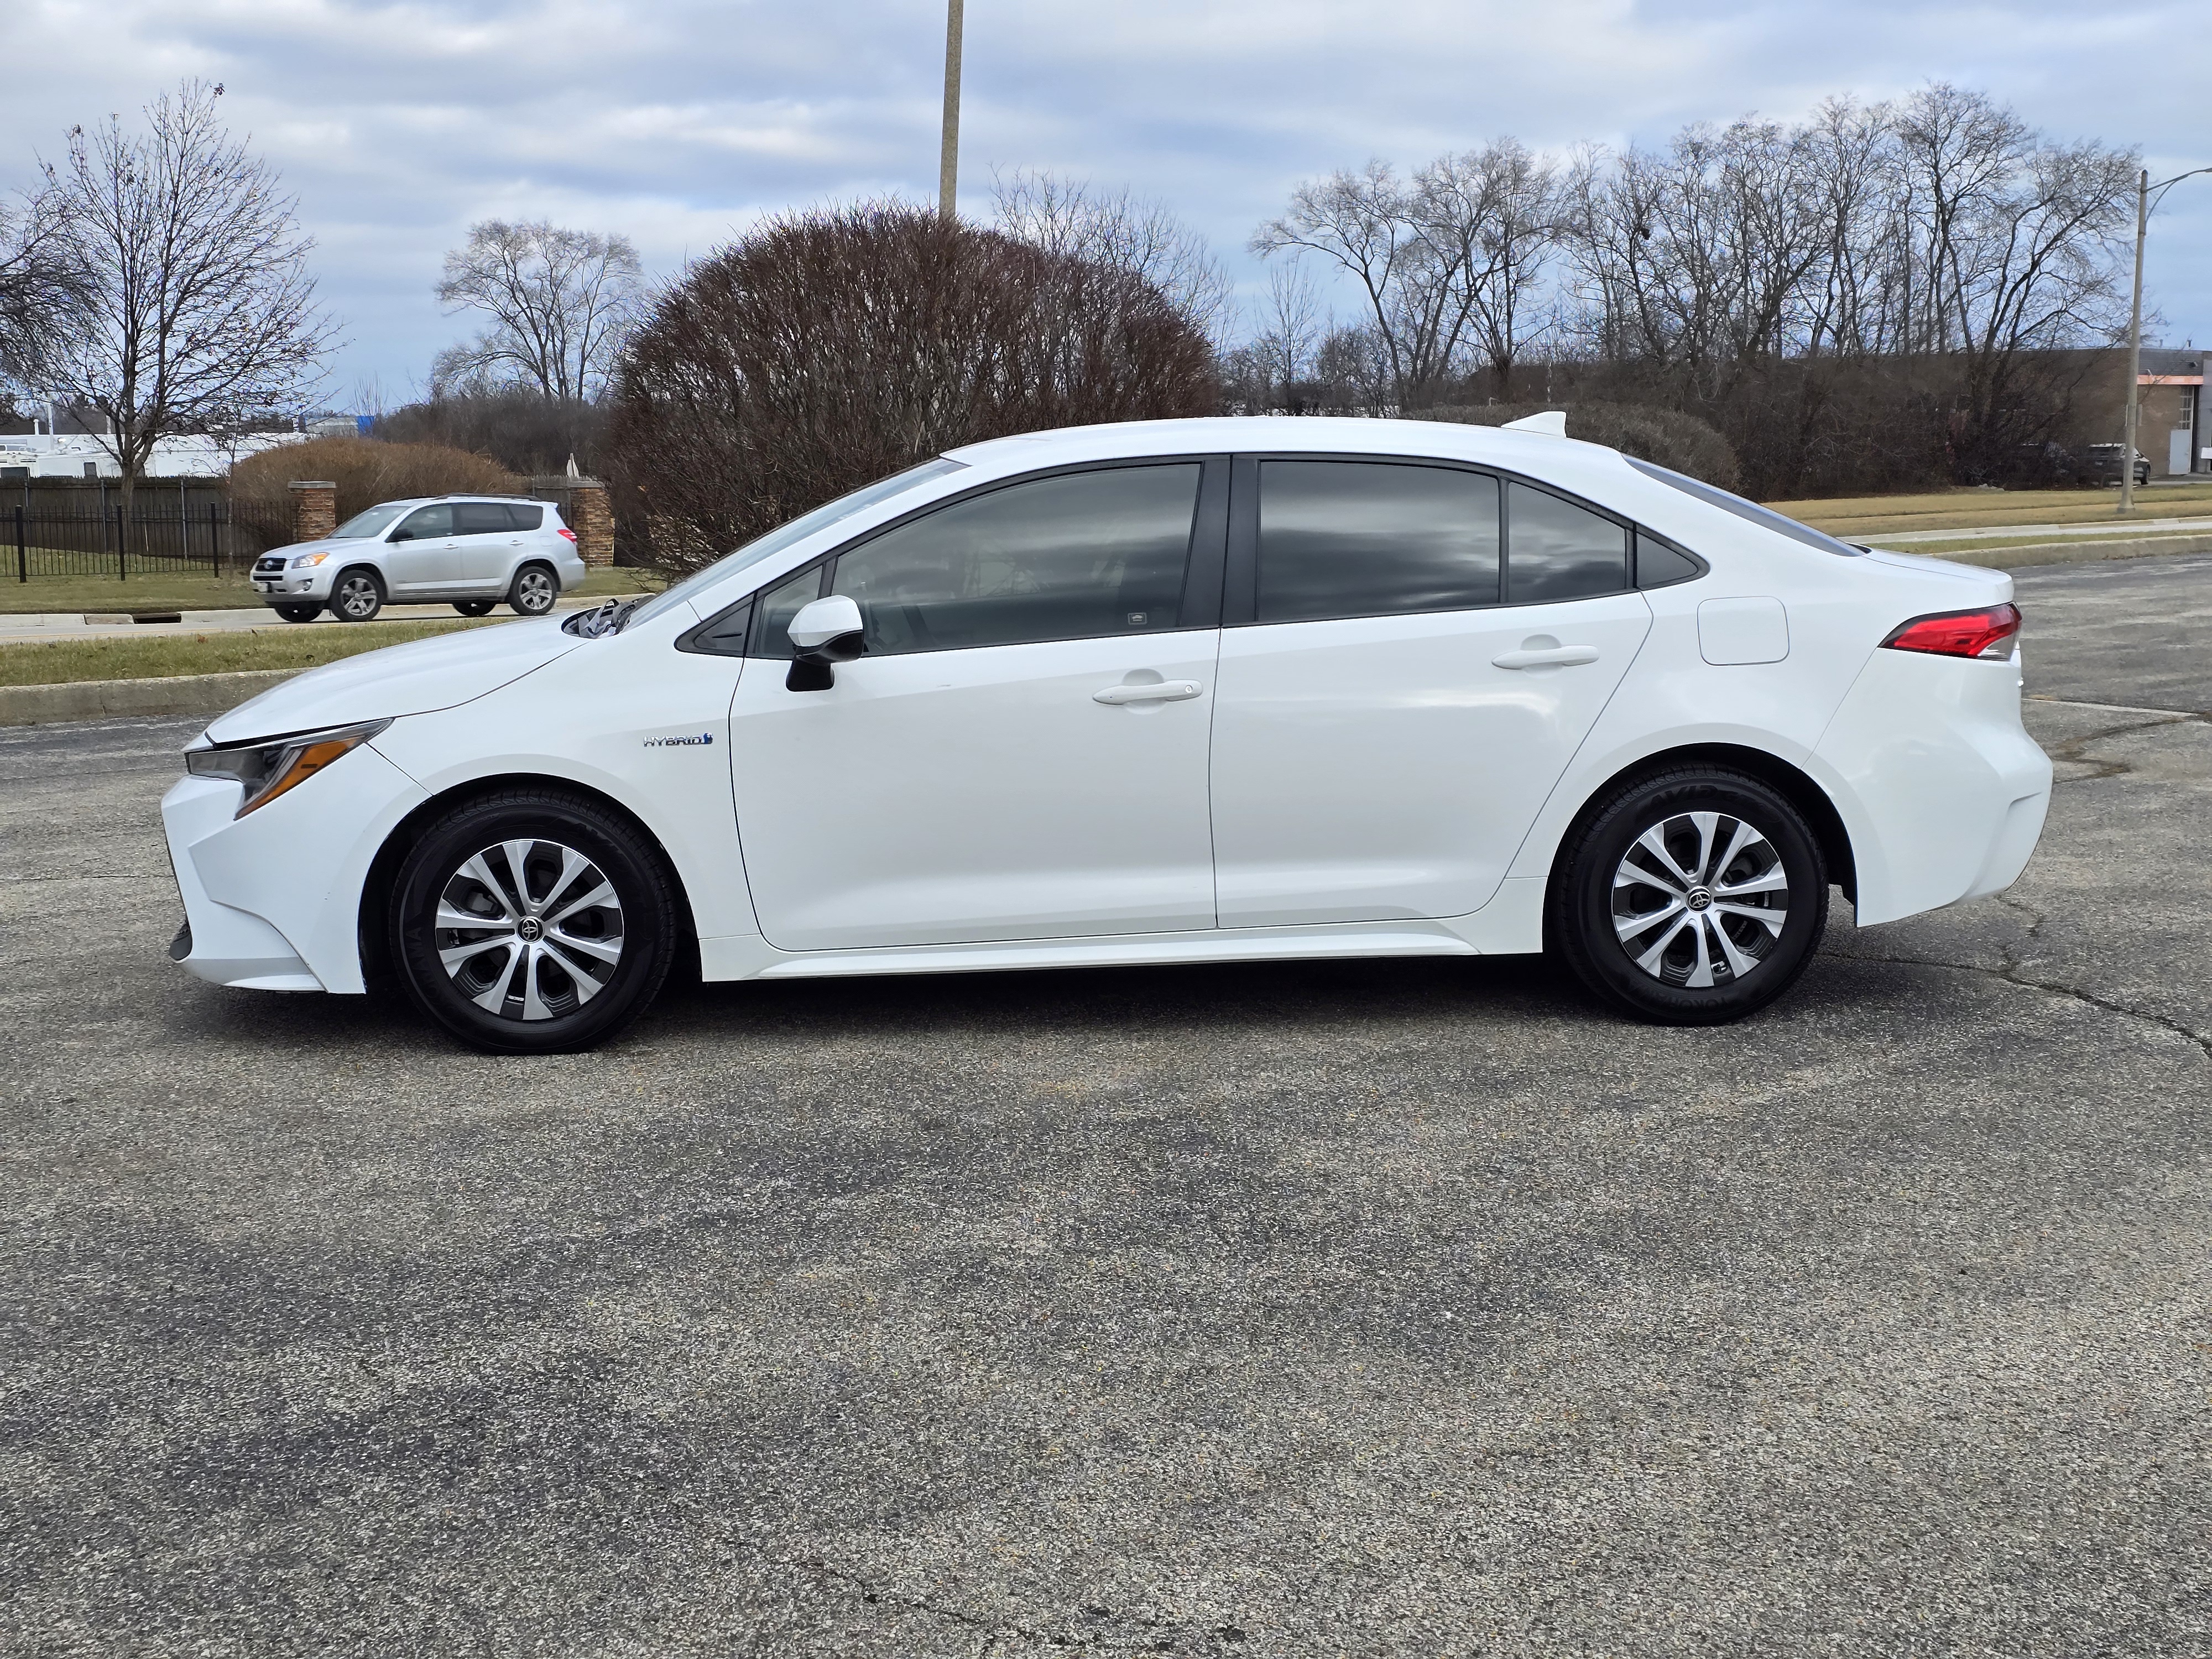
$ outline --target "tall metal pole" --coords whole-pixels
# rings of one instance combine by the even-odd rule
[[[2137,224],[2136,236],[2124,438],[2120,455],[2120,493],[2118,511],[2122,516],[2132,513],[2134,501],[2134,463],[2139,415],[2140,331],[2148,186],[2147,169],[2139,173]]]
[[[947,225],[954,222],[956,208],[960,91],[963,25],[963,0],[948,0],[948,9],[939,196],[939,216]]]

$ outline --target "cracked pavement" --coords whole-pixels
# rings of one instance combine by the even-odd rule
[[[2212,1651],[2212,558],[2056,568],[2021,578],[2033,724],[2062,777],[2039,855],[2010,895],[1860,933],[1839,903],[1820,960],[1784,1005],[1737,1028],[1650,1030],[1606,1017],[1540,963],[1381,963],[715,988],[681,994],[600,1054],[517,1061],[465,1055],[395,1008],[216,990],[163,959],[177,912],[153,813],[192,722],[133,722],[0,732],[0,909],[16,987],[0,1056],[0,1649],[10,1654],[1507,1655],[2135,1655]]]

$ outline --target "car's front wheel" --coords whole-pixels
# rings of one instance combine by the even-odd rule
[[[313,622],[322,611],[323,606],[318,603],[282,604],[272,607],[282,619],[290,623],[301,623]]]
[[[333,585],[328,607],[335,617],[343,622],[365,622],[375,618],[385,605],[384,587],[374,572],[362,567],[343,571]]]
[[[1571,848],[1552,894],[1551,940],[1583,982],[1605,1000],[1655,1023],[1692,1024],[1729,1022],[1765,1006],[1790,988],[1808,966],[1826,925],[1828,877],[1818,840],[1794,805],[1758,778],[1716,767],[1674,770],[1626,786],[1599,805]]]
[[[514,579],[508,599],[511,608],[519,614],[526,617],[542,616],[551,611],[560,592],[558,580],[552,570],[541,564],[527,564],[519,570]]]
[[[554,790],[516,789],[465,804],[433,823],[404,859],[396,880],[390,925],[391,957],[410,995],[425,1013],[463,1042],[486,1052],[568,1052],[589,1048],[623,1028],[648,1005],[668,975],[680,933],[676,894],[661,858],[635,827],[595,801]]]

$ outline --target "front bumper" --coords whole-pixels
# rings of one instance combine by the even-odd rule
[[[186,970],[219,985],[263,990],[357,992],[363,989],[358,939],[360,896],[371,861],[395,824],[425,798],[418,786],[366,744],[307,782],[242,819],[234,817],[242,787],[232,781],[186,775],[161,800],[165,834],[187,921],[170,954]]]
[[[288,570],[276,573],[253,572],[249,579],[265,604],[324,603],[328,600],[334,571],[328,568],[318,568],[301,572]]]

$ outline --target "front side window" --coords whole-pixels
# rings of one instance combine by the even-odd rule
[[[868,653],[890,654],[1164,631],[1177,627],[1202,467],[1195,462],[1115,467],[1032,480],[957,501],[881,534],[838,557],[829,592],[852,597],[862,611]],[[779,601],[771,594],[763,620],[773,629]]]
[[[1453,610],[1496,605],[1500,598],[1500,521],[1498,482],[1489,475],[1449,468],[1382,462],[1301,460],[1261,463],[1256,620],[1262,623]]]
[[[406,509],[398,505],[383,505],[369,508],[349,520],[332,532],[333,538],[351,539],[368,538],[380,536]]]
[[[1619,592],[1628,586],[1628,534],[1620,524],[1547,491],[1516,482],[1510,486],[1508,507],[1508,603],[1520,605],[1563,600]]]
[[[420,508],[408,517],[394,533],[392,540],[417,540],[444,538],[453,534],[452,505],[441,503]]]

